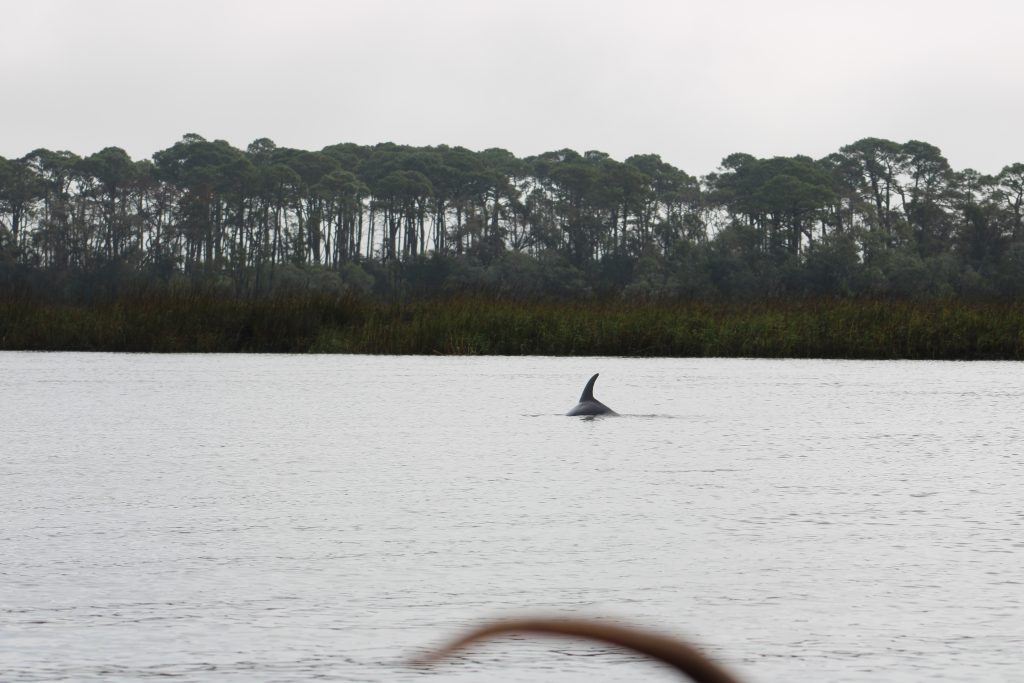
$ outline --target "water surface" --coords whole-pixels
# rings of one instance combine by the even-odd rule
[[[667,671],[611,648],[557,639],[506,639],[472,651],[429,674],[403,666],[402,659],[486,618],[540,614],[611,617],[690,638],[750,681],[1008,681],[1024,679],[1024,462],[1020,414],[1024,392],[1024,364],[725,360],[54,354],[1,353],[0,369],[0,680],[21,681],[148,679],[240,681],[593,681],[677,680]],[[591,373],[600,371],[595,394],[622,418],[565,418]]]

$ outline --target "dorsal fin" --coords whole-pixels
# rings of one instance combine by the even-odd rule
[[[579,401],[581,403],[588,401],[594,401],[593,391],[594,385],[600,373],[597,373],[592,376],[585,387]]]

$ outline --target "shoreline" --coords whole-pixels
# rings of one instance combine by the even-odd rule
[[[88,351],[172,353],[345,353],[387,355],[438,355],[801,358],[884,360],[1024,360],[1024,302],[1016,301],[829,299],[708,303],[697,301],[668,302],[513,300],[483,296],[455,296],[394,302],[317,294],[239,299],[193,293],[159,292],[120,297],[95,303],[71,303],[24,297],[0,297],[0,351]]]

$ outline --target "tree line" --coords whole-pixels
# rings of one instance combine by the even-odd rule
[[[787,295],[1012,296],[1024,294],[1024,163],[1009,164],[997,175],[953,169],[937,147],[921,141],[859,140],[819,160],[803,156],[760,158],[738,152],[725,158],[716,172],[697,178],[649,153],[619,161],[602,152],[562,150],[521,158],[501,148],[473,151],[462,147],[336,144],[314,151],[284,148],[264,137],[244,149],[191,134],[146,160],[135,161],[121,148],[109,147],[88,156],[39,148],[18,159],[0,158],[0,277],[5,281],[67,282],[206,283],[240,295],[301,288],[383,294],[463,290],[566,296],[610,294],[641,297],[738,298]]]

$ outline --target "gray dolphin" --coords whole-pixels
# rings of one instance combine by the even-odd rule
[[[570,416],[618,415],[613,410],[594,398],[593,389],[595,383],[599,375],[599,373],[592,376],[585,387],[578,404],[566,414]]]

